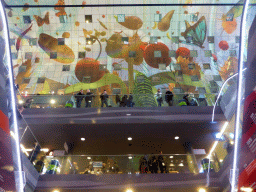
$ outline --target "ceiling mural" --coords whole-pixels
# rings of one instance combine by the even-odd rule
[[[109,90],[110,94],[126,94],[130,92],[137,94],[150,94],[155,93],[157,88],[169,88],[176,93],[190,92],[197,93],[201,92],[206,94],[217,93],[220,87],[229,76],[237,72],[238,55],[240,38],[240,25],[242,6],[191,6],[131,6],[107,7],[103,6],[97,7],[72,7],[34,8],[25,6],[21,8],[10,8],[6,9],[9,24],[12,56],[16,82],[20,87],[20,91],[32,94],[47,94],[52,91],[68,94],[84,89],[92,89],[98,93],[104,89]],[[90,5],[93,1],[82,1],[46,0],[44,4],[51,4],[62,5],[73,4]],[[23,3],[27,5],[41,5],[40,0],[32,0]],[[187,3],[196,3],[192,0],[186,0]],[[138,0],[129,2],[136,4]],[[176,1],[180,3],[185,3],[185,1]],[[7,5],[12,2],[6,1]],[[102,3],[98,0],[96,4]]]

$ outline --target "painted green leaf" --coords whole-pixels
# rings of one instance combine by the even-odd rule
[[[121,87],[122,93],[127,94],[127,91],[125,83],[123,82],[121,78],[113,74],[107,73],[99,80],[93,83],[81,83],[81,82],[68,87],[65,90],[65,94],[72,93],[78,91],[82,89],[84,90],[89,89],[95,89],[103,86],[108,85],[115,83],[119,84]]]
[[[156,101],[154,96],[152,87],[150,79],[145,75],[142,73],[137,73],[135,79],[133,94],[134,94],[134,100],[137,108],[138,107],[155,107],[157,106]]]

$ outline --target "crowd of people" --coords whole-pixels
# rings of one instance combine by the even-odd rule
[[[77,94],[72,96],[71,99],[67,101],[65,107],[67,108],[71,107],[70,108],[74,107],[75,104],[76,106],[76,108],[81,108],[81,104],[84,99],[85,101],[85,108],[91,108],[93,99],[96,96],[88,89],[86,94],[85,95],[82,89],[77,93]],[[121,107],[133,107],[135,103],[133,102],[133,98],[132,94],[128,95],[130,96],[124,95],[121,100],[119,96],[120,95],[116,95],[116,104],[118,104],[120,108]],[[109,95],[108,95],[106,90],[104,90],[102,94],[101,92],[100,98],[101,102],[101,107],[110,107],[110,105],[108,103]]]
[[[184,98],[178,101],[180,107],[181,106],[199,106],[199,104],[197,100],[194,96],[194,94],[187,94],[187,93],[182,97]],[[166,89],[165,97],[165,101],[168,105],[169,106],[173,106],[173,96],[174,96],[172,92],[168,89]],[[158,89],[156,94],[155,95],[158,105],[158,107],[161,107],[163,103],[164,100],[163,99],[162,93],[160,89]]]
[[[152,173],[166,173],[168,172],[166,168],[166,164],[165,164],[163,156],[161,154],[157,156],[152,156],[149,158],[146,157],[148,156],[144,156],[141,160],[140,158],[140,163],[139,170],[141,174]]]
[[[92,107],[93,98],[96,96],[88,89],[85,95],[82,89],[78,93],[71,97],[71,99],[67,102],[65,107],[72,107],[76,106],[76,108],[80,108],[81,106],[82,101],[85,100],[85,108],[89,108]],[[164,96],[160,89],[158,89],[155,95],[154,95],[158,104],[158,107],[160,107],[164,104],[164,100],[168,105],[169,106],[173,106],[173,100],[174,94],[168,89],[166,89]],[[129,95],[123,95],[123,97],[118,96],[120,95],[115,95],[115,99],[116,103],[119,107],[133,107],[135,104],[133,100],[133,96],[131,92]],[[188,94],[186,93],[181,100],[178,101],[178,105],[181,106],[198,106],[199,104],[197,100],[194,96],[194,94]],[[112,107],[108,103],[109,96],[106,90],[105,90],[101,93],[100,97],[101,103],[101,107]]]

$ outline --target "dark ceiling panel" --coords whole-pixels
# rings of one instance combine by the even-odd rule
[[[73,153],[79,155],[83,154],[96,155],[109,155],[132,154],[149,154],[153,153],[157,154],[161,151],[165,154],[182,154],[187,153],[182,145],[186,142],[191,142],[193,147],[197,149],[202,147],[208,151],[212,145],[214,138],[212,134],[220,129],[223,123],[221,122],[214,124],[203,122],[192,123],[160,123],[126,124],[73,124],[57,125],[59,124],[30,125],[31,129],[34,133],[39,142],[43,148],[56,149],[64,150],[63,146],[66,141],[70,142],[74,142],[74,149]],[[33,139],[31,135],[25,134],[24,139],[23,137],[24,144],[27,148],[32,147]],[[128,137],[132,137],[133,139],[130,143],[127,139]],[[86,140],[83,142],[79,139],[83,136]],[[179,140],[174,139],[175,136],[180,136]]]

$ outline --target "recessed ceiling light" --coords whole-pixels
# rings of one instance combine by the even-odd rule
[[[170,158],[173,158],[173,156],[170,156]]]
[[[87,159],[91,159],[91,157],[87,157]]]
[[[81,141],[85,141],[85,138],[81,138]]]
[[[130,157],[129,155],[128,159],[132,159],[131,155]]]
[[[130,137],[126,138],[130,141],[132,140],[132,137]]]
[[[178,140],[179,138],[179,136],[175,136],[175,140]]]

